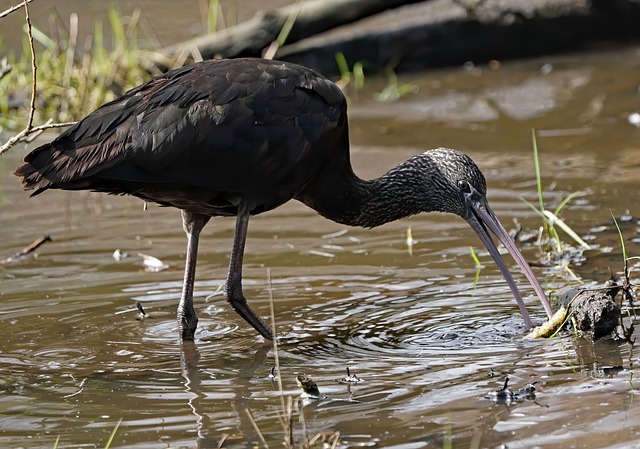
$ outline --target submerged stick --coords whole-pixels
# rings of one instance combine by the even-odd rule
[[[49,235],[44,235],[46,236],[41,237],[26,247],[21,250],[1,261],[2,264],[6,264],[11,263],[35,251],[39,247],[45,243],[52,241]]]

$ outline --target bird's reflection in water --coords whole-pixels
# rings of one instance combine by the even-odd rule
[[[196,419],[196,439],[194,447],[199,448],[216,448],[221,446],[223,435],[217,434],[209,434],[209,430],[216,424],[211,422],[203,403],[206,395],[201,388],[201,376],[202,372],[199,366],[200,354],[194,341],[185,340],[180,343],[180,356],[181,372],[184,379],[184,389],[190,396],[188,403]],[[267,341],[257,349],[253,359],[243,369],[234,380],[235,385],[232,405],[238,421],[237,432],[247,442],[258,440],[258,435],[251,420],[246,412],[249,407],[249,395],[245,394],[251,387],[250,381],[254,376],[257,369],[264,366],[269,352],[273,347],[272,341]]]

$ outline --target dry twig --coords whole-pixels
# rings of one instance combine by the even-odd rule
[[[32,90],[30,104],[30,110],[28,120],[26,127],[27,133],[30,131],[33,125],[33,120],[35,113],[37,69],[33,36],[32,31],[32,27],[29,14],[28,1],[24,0],[23,4],[25,11],[25,18],[27,25],[27,30],[31,55],[32,71]]]
[[[245,412],[249,419],[253,427],[257,434],[260,441],[265,449],[269,449],[269,446],[266,441],[256,422],[250,409],[246,408]]]
[[[45,243],[51,241],[50,235],[46,235],[36,240],[28,246],[17,252],[13,255],[5,259],[0,261],[0,264],[6,264],[11,263],[35,251],[39,247]]]
[[[36,127],[33,127],[33,120],[35,113],[37,78],[37,73],[36,56],[34,46],[34,42],[28,5],[32,0],[25,0],[20,4],[8,9],[0,14],[0,19],[21,7],[24,7],[28,38],[31,53],[32,73],[32,89],[29,115],[27,124],[25,128],[6,142],[0,148],[0,155],[6,152],[17,143],[26,139],[26,137],[35,132],[41,133],[44,129],[68,126],[73,123],[47,124]]]
[[[0,19],[5,17],[24,6],[28,3],[30,3],[34,0],[24,0],[23,2],[19,4],[9,8],[1,13],[0,14]]]

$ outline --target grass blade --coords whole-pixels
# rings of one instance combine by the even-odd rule
[[[347,61],[344,53],[340,52],[336,52],[335,57],[336,63],[338,66],[341,76],[340,82],[345,86],[350,82],[351,75]]]
[[[109,449],[113,440],[120,425],[122,421],[122,418],[121,418],[116,425],[112,431],[108,440],[106,444],[104,449]]]
[[[577,196],[582,194],[584,192],[580,191],[577,191],[570,194],[558,205],[553,213],[553,214],[557,216],[560,212],[563,207],[570,201]]]
[[[623,255],[623,259],[626,263],[627,259],[626,247],[625,245],[623,236],[617,221],[612,211],[610,211],[614,223],[617,229],[618,234],[620,239],[621,247]]]
[[[534,162],[536,178],[537,191],[538,195],[539,207],[540,212],[543,212],[545,210],[544,206],[544,202],[542,189],[541,172],[539,160],[539,156],[536,138],[535,130],[532,129],[532,141],[534,156]],[[544,222],[544,229],[548,234],[548,225],[545,219]]]
[[[471,256],[475,264],[475,267],[478,269],[482,268],[483,266],[480,261],[473,247],[471,246],[469,247]]]
[[[565,222],[555,215],[549,211],[545,210],[543,212],[545,216],[548,220],[548,223],[552,226],[556,225],[560,228],[584,249],[590,249],[590,246],[573,231]]]
[[[530,202],[526,199],[521,197],[521,200],[525,202],[535,213],[543,219],[543,222],[547,223],[546,222],[546,217],[544,213],[544,209],[539,210]]]

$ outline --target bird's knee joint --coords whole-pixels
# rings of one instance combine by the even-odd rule
[[[236,308],[237,305],[242,304],[246,304],[247,302],[245,297],[241,288],[237,289],[225,289],[225,299],[232,307]]]

